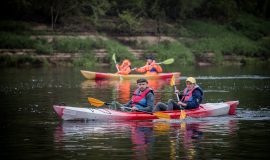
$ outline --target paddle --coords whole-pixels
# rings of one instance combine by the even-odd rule
[[[92,105],[98,107],[100,107],[105,105],[109,105],[112,103],[104,102],[103,101],[90,97],[88,97],[88,102]],[[137,111],[146,113],[150,114],[154,114],[151,112],[144,111],[140,110],[137,110]],[[130,109],[131,111],[131,108],[129,107],[123,107],[125,106],[121,107],[122,108]]]
[[[114,61],[115,65],[117,64],[115,52],[112,56],[112,60]],[[120,80],[123,80],[123,78],[120,74]],[[117,66],[116,68],[119,73],[119,68]]]
[[[158,64],[166,64],[164,65],[172,64],[174,61],[174,59],[172,58],[165,60],[163,62],[155,63]],[[137,67],[136,67],[132,69],[130,70],[132,71],[137,69]],[[141,67],[139,68],[143,68],[145,67]]]
[[[186,118],[186,114],[184,109],[180,106],[181,111],[179,119],[180,118],[181,119],[185,119]],[[174,75],[173,75],[170,81],[170,85],[174,87],[174,91],[177,90],[175,83],[175,79]],[[177,93],[175,93],[177,98],[178,103],[180,101],[179,97]]]
[[[112,55],[112,59],[114,62],[116,66],[117,63],[115,53]],[[118,72],[119,72],[119,68],[117,67],[116,67]]]

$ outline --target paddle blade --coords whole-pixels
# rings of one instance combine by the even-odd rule
[[[175,59],[171,58],[166,60],[160,63],[164,64],[171,64],[175,61],[173,60]]]
[[[112,55],[112,59],[116,65],[116,58],[115,53]]]
[[[170,81],[170,85],[173,86],[175,85],[175,79],[174,75],[173,75]]]
[[[181,120],[186,118],[186,114],[185,110],[181,110],[180,117],[179,116],[180,120]]]
[[[170,115],[165,113],[159,112],[154,112],[156,113],[152,113],[160,119],[171,119]]]
[[[88,97],[88,102],[92,105],[98,107],[100,107],[104,105],[106,103],[102,101],[91,97]]]

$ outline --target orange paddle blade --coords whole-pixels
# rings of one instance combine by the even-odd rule
[[[181,119],[179,120],[184,119],[186,118],[186,114],[185,110],[181,110],[180,117],[179,118]]]
[[[100,107],[104,105],[106,103],[102,101],[91,97],[88,97],[88,102],[92,105],[98,107]]]
[[[175,85],[175,79],[174,75],[173,75],[170,81],[170,85],[173,86]]]
[[[160,119],[171,119],[170,115],[165,113],[159,112],[154,112],[156,113],[152,113]]]

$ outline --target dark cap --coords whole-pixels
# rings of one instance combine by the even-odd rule
[[[148,55],[147,54],[146,59],[149,59],[154,60],[154,56],[152,55]]]
[[[137,84],[140,83],[146,82],[148,85],[148,81],[144,78],[140,78],[137,80]]]

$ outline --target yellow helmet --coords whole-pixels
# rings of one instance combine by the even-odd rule
[[[191,82],[192,84],[196,84],[196,82],[195,78],[191,77],[188,77],[186,80],[186,82]]]

